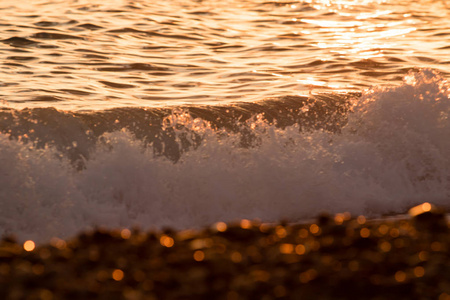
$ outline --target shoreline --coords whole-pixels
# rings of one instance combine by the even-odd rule
[[[233,224],[217,223],[208,228],[196,231],[176,231],[168,229],[161,232],[145,232],[138,229],[109,230],[101,229],[82,233],[69,240],[52,239],[49,244],[36,246],[30,241],[20,244],[6,236],[0,243],[0,298],[5,299],[369,299],[450,299],[450,246],[449,223],[444,212],[425,203],[411,209],[409,218],[388,218],[366,219],[363,215],[353,219],[349,214],[320,215],[313,222],[298,224],[279,223],[267,224],[245,220]]]

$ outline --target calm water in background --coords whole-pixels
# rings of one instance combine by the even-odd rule
[[[163,106],[190,103],[196,104],[260,100],[265,98],[328,91],[358,91],[374,86],[400,84],[403,76],[412,68],[434,68],[448,77],[450,73],[450,3],[444,0],[319,0],[297,1],[230,0],[110,1],[87,0],[53,1],[16,1],[2,0],[0,4],[0,53],[2,60],[0,67],[0,98],[5,106],[14,108],[51,106],[62,109],[85,110],[129,106]]]
[[[450,5],[445,0],[358,0],[264,1],[260,0],[74,1],[0,1],[0,234],[15,234],[22,240],[48,241],[53,236],[64,238],[93,227],[194,228],[216,222],[258,218],[267,221],[308,219],[324,211],[379,216],[386,213],[403,213],[412,205],[426,201],[450,208],[450,57]]]

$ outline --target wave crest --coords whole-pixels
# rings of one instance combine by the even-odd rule
[[[401,212],[413,204],[425,200],[447,206],[450,198],[450,141],[444,137],[450,136],[450,103],[448,83],[431,69],[410,74],[402,86],[372,89],[360,97],[335,95],[334,102],[293,98],[279,104],[243,104],[249,106],[197,108],[175,111],[118,110],[83,115],[52,110],[3,112],[17,128],[10,127],[9,135],[0,134],[1,153],[0,188],[1,201],[0,219],[2,233],[15,233],[22,239],[46,240],[53,236],[66,237],[93,226],[126,227],[137,225],[144,228],[169,226],[179,228],[197,227],[221,220],[230,221],[242,218],[258,218],[264,221],[275,221],[283,218],[293,221],[311,217],[322,211],[376,215]],[[14,130],[25,131],[28,125],[33,130],[58,137],[53,144],[41,142],[33,136],[14,135]],[[83,149],[82,167],[75,169],[69,152],[77,148]],[[65,118],[66,122],[57,128],[46,127],[51,117]],[[68,142],[60,135],[62,128],[77,129],[68,135]],[[170,147],[178,150],[176,158],[165,155]],[[321,126],[304,126],[315,118],[320,119]],[[276,120],[301,120],[287,125]],[[292,99],[295,109],[285,109]],[[158,138],[150,140],[151,133]],[[71,148],[62,147],[70,142]],[[45,118],[36,118],[41,113]]]

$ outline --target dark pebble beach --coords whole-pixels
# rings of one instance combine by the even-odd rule
[[[4,237],[0,243],[0,299],[127,299],[131,300],[148,299],[337,299],[450,299],[450,247],[449,224],[444,211],[425,203],[411,209],[408,215],[375,219],[352,217],[348,214],[321,215],[311,222],[299,224],[283,222],[272,224],[246,220],[233,224],[218,223],[202,230],[190,231],[176,231],[168,229],[157,232],[145,232],[138,229],[108,230],[103,229],[82,233],[70,240],[52,239],[49,244],[36,246],[32,241],[18,243],[13,237]]]

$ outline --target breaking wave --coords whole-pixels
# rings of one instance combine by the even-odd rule
[[[298,221],[324,211],[332,213],[347,211],[353,214],[380,215],[386,213],[400,213],[413,204],[426,201],[449,207],[450,194],[450,94],[448,82],[432,69],[408,74],[401,86],[374,89],[358,94],[332,94],[303,97],[294,96],[229,106],[193,106],[174,109],[125,108],[96,112],[66,112],[48,108],[17,110],[5,109],[0,112],[0,166],[0,234],[15,234],[21,239],[45,241],[54,236],[63,238],[95,226],[157,228],[195,228],[219,221],[231,221],[243,218],[271,221],[282,219]]]

